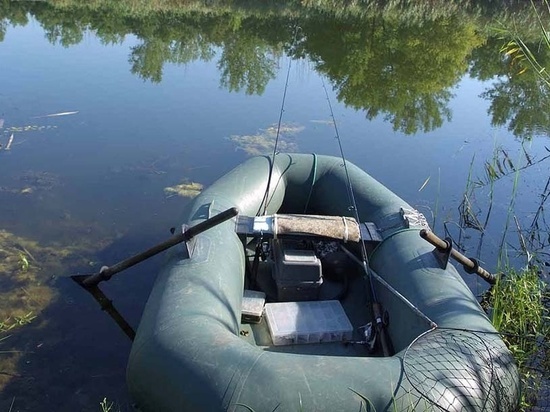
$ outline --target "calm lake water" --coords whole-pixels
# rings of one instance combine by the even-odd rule
[[[66,277],[74,273],[91,273],[167,238],[190,200],[164,190],[182,183],[207,185],[255,153],[270,153],[288,73],[287,94],[283,117],[281,150],[339,155],[326,89],[347,159],[364,169],[425,214],[441,237],[447,232],[490,270],[496,269],[503,244],[511,264],[519,268],[528,262],[519,247],[518,224],[527,242],[529,230],[537,225],[541,236],[528,246],[541,252],[548,244],[548,232],[540,205],[547,199],[549,171],[549,98],[531,72],[519,77],[498,52],[502,42],[488,29],[503,18],[488,11],[433,10],[425,14],[381,12],[334,15],[317,10],[264,10],[195,8],[157,11],[130,7],[82,6],[68,2],[60,4],[10,2],[0,7],[0,261],[0,323],[0,411],[100,410],[99,402],[105,397],[123,410],[131,410],[123,376],[131,343],[83,290]],[[136,327],[162,257],[156,257],[101,286],[132,325]],[[465,274],[476,295],[486,286]]]

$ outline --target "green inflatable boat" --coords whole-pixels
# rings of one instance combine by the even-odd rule
[[[128,388],[137,408],[142,411],[432,411],[516,411],[519,397],[519,380],[514,360],[457,270],[445,261],[446,255],[418,236],[422,230],[430,231],[423,216],[368,174],[340,158],[309,154],[278,154],[274,157],[253,157],[226,174],[194,199],[183,230],[236,206],[240,214],[196,236],[184,246],[173,248],[153,287],[133,344],[127,371]]]

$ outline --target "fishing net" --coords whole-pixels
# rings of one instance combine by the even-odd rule
[[[406,350],[403,359],[404,374],[412,389],[402,400],[415,410],[470,411],[517,411],[517,398],[521,384],[517,381],[516,368],[513,357],[504,345],[498,334],[482,333],[462,330],[434,329],[419,336]],[[411,405],[411,399],[415,399],[414,405]]]
[[[421,335],[412,342],[406,350],[403,357],[404,376],[410,387],[396,398],[396,403],[409,410],[474,411],[550,411],[550,377],[547,372],[550,353],[549,348],[543,337],[539,337],[540,349],[527,363],[522,365],[521,383],[518,379],[516,362],[498,333],[440,328],[435,328]],[[520,398],[522,405],[517,405]]]

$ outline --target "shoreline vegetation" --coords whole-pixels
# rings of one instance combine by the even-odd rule
[[[505,268],[506,275],[498,280],[497,284],[487,292],[485,304],[493,324],[502,337],[515,358],[520,373],[521,387],[520,411],[528,411],[537,406],[547,406],[548,399],[542,399],[542,392],[549,387],[550,365],[550,343],[547,339],[550,335],[550,290],[547,283],[541,279],[541,270],[536,266],[531,266],[520,270]]]
[[[544,218],[539,223],[539,218],[549,197],[550,176],[547,181],[541,196],[541,202],[529,231],[524,236],[515,215],[514,218],[518,232],[521,251],[526,258],[527,266],[519,271],[508,267],[506,274],[488,294],[491,319],[497,330],[502,334],[518,365],[522,385],[521,410],[526,411],[549,406],[550,364],[550,277],[547,241],[541,241],[542,235],[550,233]],[[550,62],[541,58],[543,54],[535,52],[515,25],[501,29],[501,37],[505,41],[500,50],[506,57],[511,67],[515,68],[519,77],[530,71],[540,79],[541,87],[550,93]],[[540,39],[538,50],[550,51],[550,3],[546,0],[531,0],[532,11],[537,15],[537,27],[539,31]],[[513,199],[509,208],[509,215],[513,213]],[[550,109],[550,105],[540,107],[541,111]],[[518,182],[519,172],[514,183]]]
[[[184,13],[191,11],[211,11],[215,13],[224,13],[228,11],[242,11],[249,14],[257,14],[268,18],[272,14],[294,15],[303,11],[317,11],[337,17],[348,16],[362,16],[392,14],[408,21],[413,15],[423,20],[460,13],[482,17],[491,16],[497,16],[502,19],[512,19],[517,22],[518,18],[533,17],[532,11],[524,0],[506,0],[498,1],[470,0],[459,0],[451,2],[444,0],[431,0],[427,1],[409,0],[347,0],[343,2],[332,0],[270,0],[259,2],[247,0],[153,0],[146,2],[138,0],[125,0],[118,2],[113,2],[109,0],[93,0],[83,3],[72,0],[49,0],[45,3],[61,8],[86,8],[93,9],[106,8],[115,11],[122,11],[135,15],[145,14],[158,11]]]

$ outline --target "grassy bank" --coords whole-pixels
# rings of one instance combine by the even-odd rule
[[[508,269],[506,273],[488,293],[491,319],[497,330],[501,333],[504,340],[514,356],[519,369],[522,389],[520,410],[527,411],[536,406],[544,405],[548,400],[540,400],[541,389],[549,386],[550,366],[550,343],[547,339],[550,335],[550,290],[548,286],[541,278],[541,271],[536,267],[530,267],[520,271]]]

